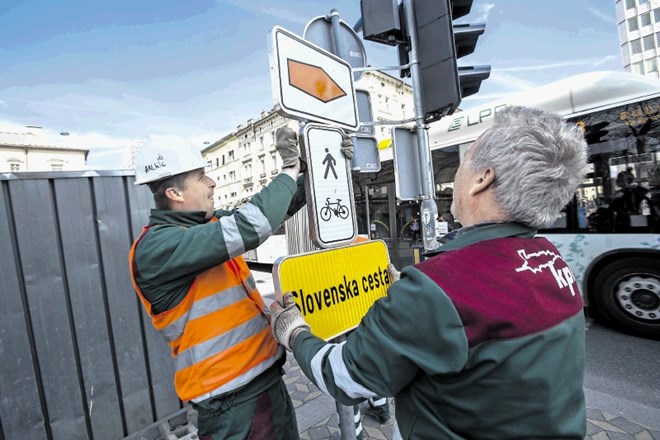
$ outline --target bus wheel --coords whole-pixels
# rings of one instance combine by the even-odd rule
[[[595,280],[594,301],[598,312],[607,320],[624,331],[645,337],[660,338],[660,265],[657,259],[637,257],[614,262],[604,267],[598,274]]]

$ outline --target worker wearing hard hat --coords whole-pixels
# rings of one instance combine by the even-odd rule
[[[241,255],[266,240],[287,216],[294,214],[305,202],[296,132],[285,126],[276,133],[276,148],[283,162],[283,171],[242,207],[232,211],[215,211],[213,198],[215,182],[205,174],[205,164],[198,148],[182,140],[163,139],[145,145],[136,156],[136,184],[147,184],[153,193],[156,208],[151,211],[149,222],[131,248],[129,260],[134,286],[155,327],[165,338],[175,358],[174,388],[182,401],[190,402],[198,412],[199,438],[218,439],[230,438],[297,439],[298,433],[294,409],[281,376],[281,368],[285,361],[285,352],[272,335],[264,303],[249,269]],[[344,149],[351,155],[352,145]]]

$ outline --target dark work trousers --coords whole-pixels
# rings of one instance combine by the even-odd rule
[[[256,396],[240,401],[230,395],[222,399],[211,399],[194,407],[198,412],[198,433],[201,440],[298,440],[299,436],[295,412],[284,382],[280,376],[278,381],[269,388]]]

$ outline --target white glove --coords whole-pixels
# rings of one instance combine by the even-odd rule
[[[304,320],[294,301],[291,293],[286,293],[283,297],[283,301],[284,307],[276,301],[272,303],[270,307],[271,313],[271,324],[274,336],[287,350],[292,351],[295,340],[299,333],[303,331],[310,331],[310,327]]]
[[[341,145],[341,151],[344,156],[348,159],[350,160],[353,158],[354,154],[354,147],[350,137],[344,134],[343,139]]]
[[[390,263],[387,268],[391,282],[392,284],[400,279],[400,273],[393,264]]]
[[[282,159],[283,164],[283,168],[292,167],[296,165],[299,158],[298,141],[296,132],[286,125],[285,127],[279,128],[276,132],[276,142],[275,147]]]

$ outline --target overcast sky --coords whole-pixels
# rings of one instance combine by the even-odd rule
[[[67,143],[90,149],[89,168],[121,168],[123,150],[153,134],[171,134],[192,138],[196,143],[213,142],[273,106],[268,54],[271,27],[279,25],[301,36],[308,21],[337,9],[342,19],[352,26],[360,17],[360,0],[155,0],[96,2],[77,0],[1,0],[0,5],[0,131],[18,131],[29,125],[39,126],[49,133],[68,132]],[[613,0],[475,0],[470,14],[459,21],[487,24],[474,55],[460,59],[459,65],[492,65],[491,77],[482,85],[480,93],[463,101],[463,109],[512,93],[581,73],[602,70],[622,70]],[[397,63],[396,48],[365,41],[368,63],[375,66],[390,66]]]

